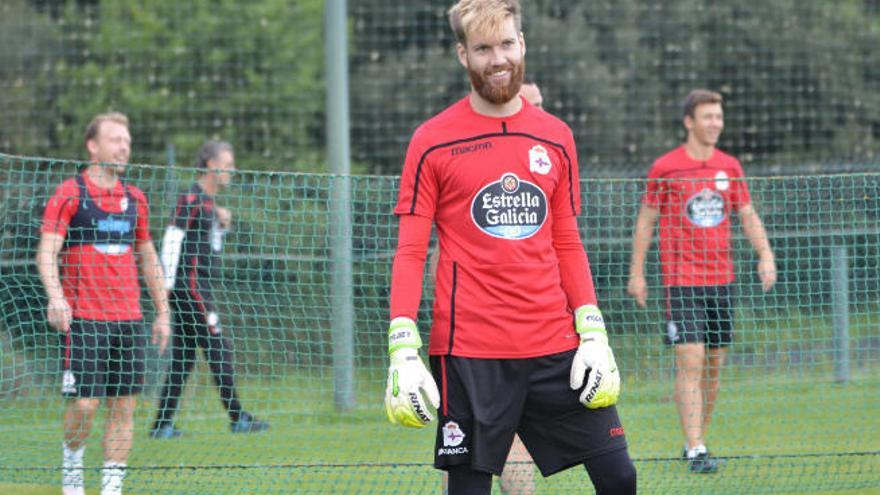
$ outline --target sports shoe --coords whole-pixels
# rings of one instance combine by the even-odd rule
[[[238,421],[231,423],[230,428],[232,433],[255,433],[264,431],[269,429],[269,425],[268,422],[259,420],[247,412],[242,412],[239,417]]]
[[[685,461],[689,460],[688,455],[688,448],[686,443],[683,448],[682,453],[680,459]],[[707,450],[707,454],[711,457],[712,457],[712,453],[708,451]]]
[[[717,472],[719,465],[719,460],[707,453],[699,453],[694,457],[688,459],[688,468],[690,472],[702,474],[709,474]]]
[[[149,434],[150,438],[159,439],[170,439],[179,438],[183,433],[178,429],[177,429],[173,423],[172,423],[159,427],[153,428]]]

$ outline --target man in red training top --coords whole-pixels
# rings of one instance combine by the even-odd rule
[[[533,495],[536,491],[533,461],[527,450],[518,436],[514,434],[514,439],[503,470],[499,478],[500,489],[503,495]],[[543,99],[540,89],[536,83],[525,76],[519,91],[519,95],[532,106],[543,109]],[[432,280],[435,278],[437,268],[439,251],[433,249],[428,260],[428,271]],[[444,471],[442,494],[448,495],[448,479]]]
[[[514,434],[518,434],[545,477],[578,464],[585,466],[598,494],[635,494],[636,476],[616,409],[620,380],[596,298],[588,262],[575,222],[580,206],[577,157],[571,130],[560,120],[517,97],[524,74],[525,41],[521,30],[521,10],[518,0],[462,0],[449,9],[450,22],[458,40],[457,55],[473,84],[469,95],[418,127],[409,145],[395,214],[399,216],[399,240],[392,273],[389,342],[390,365],[385,404],[391,422],[420,428],[434,419],[428,405],[439,406],[434,467],[448,471],[450,495],[489,494],[493,475],[501,474]],[[433,325],[428,349],[433,377],[417,353],[422,344],[415,322],[431,225],[436,224],[440,252],[436,277]]]
[[[64,495],[83,495],[83,458],[85,446],[100,399],[104,398],[108,410],[104,438],[104,464],[101,495],[120,495],[133,436],[133,413],[144,382],[144,353],[146,345],[139,299],[138,266],[157,310],[152,333],[153,341],[163,353],[170,333],[170,313],[162,281],[161,267],[149,233],[149,208],[143,191],[121,180],[129,159],[131,142],[127,118],[119,112],[97,115],[86,128],[85,141],[90,163],[81,174],[62,183],[46,204],[36,260],[40,276],[48,297],[47,319],[50,325],[64,335],[64,347],[62,395],[69,399],[64,417],[64,433],[62,487]]]
[[[759,256],[758,271],[764,290],[770,290],[776,280],[776,266],[764,227],[752,204],[741,166],[737,160],[715,148],[724,125],[721,94],[706,90],[694,90],[684,99],[683,121],[688,137],[684,144],[657,159],[648,173],[648,185],[635,226],[628,292],[642,308],[646,306],[647,286],[644,275],[645,257],[653,236],[654,224],[660,219],[660,259],[667,300],[667,342],[675,347],[676,365],[675,398],[686,443],[683,455],[693,473],[715,473],[719,462],[706,449],[704,438],[715,405],[720,383],[720,371],[733,336],[732,284],[734,275],[730,243],[730,213],[738,211],[743,230]]]

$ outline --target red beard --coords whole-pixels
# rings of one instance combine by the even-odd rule
[[[511,73],[510,82],[502,86],[495,86],[488,82],[491,73],[496,72],[498,68],[487,69],[485,73],[479,73],[469,68],[467,70],[471,83],[478,94],[483,98],[493,104],[500,105],[508,102],[518,95],[523,82],[524,76],[525,61],[524,60],[518,65],[509,64],[501,70],[510,70]]]

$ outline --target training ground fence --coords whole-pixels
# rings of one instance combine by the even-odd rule
[[[189,380],[175,420],[183,435],[172,440],[147,437],[157,408],[157,395],[169,369],[169,355],[147,348],[146,389],[139,399],[125,493],[210,493],[385,494],[440,493],[440,474],[431,467],[435,426],[416,431],[388,424],[382,407],[387,365],[388,297],[397,223],[392,211],[398,188],[398,177],[241,171],[216,201],[234,214],[213,289],[225,336],[233,343],[238,392],[245,408],[272,425],[267,433],[233,434],[203,356]],[[735,340],[722,374],[722,387],[707,437],[711,451],[725,462],[717,475],[690,475],[681,456],[682,438],[673,395],[673,350],[664,344],[665,304],[655,241],[647,259],[648,307],[641,310],[626,293],[633,226],[645,186],[644,179],[582,179],[581,234],[624,382],[619,408],[643,493],[815,493],[880,486],[880,438],[876,435],[880,404],[880,173],[752,177],[748,180],[753,203],[764,222],[778,265],[778,282],[770,292],[763,292],[756,271],[757,258],[734,217],[735,299]],[[46,299],[34,261],[44,206],[58,184],[76,174],[82,163],[0,154],[0,437],[0,488],[1,492],[57,493],[62,446],[61,337],[46,322]],[[151,205],[150,229],[158,248],[176,200],[198,177],[189,167],[130,165],[124,178],[144,191]],[[581,468],[536,482],[536,494],[584,493],[589,485]],[[86,450],[87,492],[99,490],[103,415],[100,411]],[[431,280],[428,276],[418,322],[425,338],[430,328]],[[147,325],[153,321],[152,303],[145,292],[142,299]]]
[[[129,115],[133,162],[152,164],[129,166],[126,179],[144,190],[151,204],[150,230],[158,247],[178,195],[197,178],[189,164],[207,138],[232,142],[240,171],[217,201],[234,213],[214,291],[244,407],[272,425],[268,434],[232,435],[203,355],[188,383],[175,421],[185,435],[172,441],[148,438],[160,389],[170,369],[169,355],[148,347],[146,382],[136,415],[125,493],[439,494],[439,473],[430,467],[434,429],[408,430],[389,426],[381,408],[387,363],[388,288],[397,227],[392,210],[407,143],[417,126],[470,91],[445,14],[452,0],[249,0],[148,0],[1,0],[0,5],[0,396],[0,493],[58,493],[61,475],[61,338],[46,322],[46,297],[36,272],[35,255],[44,204],[61,181],[74,175],[84,157],[83,129],[93,115],[113,109]],[[545,108],[570,125],[579,151],[583,210],[578,222],[624,382],[620,410],[643,493],[831,493],[844,489],[880,490],[880,336],[878,143],[880,127],[880,1],[739,0],[733,3],[704,0],[523,0],[527,75],[541,86]],[[708,439],[709,448],[725,462],[717,476],[690,476],[681,455],[682,437],[672,393],[673,351],[663,343],[666,310],[655,241],[648,258],[649,307],[641,310],[626,293],[632,231],[649,163],[684,140],[680,102],[696,86],[716,90],[724,94],[725,128],[719,146],[743,161],[754,201],[776,254],[780,281],[765,294],[756,273],[757,259],[734,218],[736,332]],[[327,131],[328,35],[347,49],[351,175],[328,176],[328,149],[344,149]],[[581,468],[535,483],[538,494],[584,493],[589,485]],[[86,489],[99,491],[103,414],[99,412],[86,452]],[[327,5],[346,5],[347,31],[325,29]],[[431,278],[427,276],[418,323],[424,338],[430,326]],[[153,319],[151,302],[144,292],[145,333]]]

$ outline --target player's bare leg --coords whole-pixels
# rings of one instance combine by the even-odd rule
[[[533,495],[535,492],[535,477],[533,463],[532,459],[525,446],[516,434],[515,436],[500,479],[500,484],[503,495]]]
[[[680,344],[675,347],[676,357],[676,378],[675,393],[682,429],[687,441],[685,456],[688,461],[688,467],[691,472],[698,473],[715,473],[718,468],[718,461],[710,455],[705,445],[703,426],[705,397],[704,392],[704,378],[706,363],[706,352],[704,344]]]
[[[720,348],[709,348],[707,354],[707,364],[704,371],[703,384],[703,391],[705,402],[703,406],[702,435],[705,436],[712,417],[720,387],[720,380],[721,370],[725,362],[727,351],[725,346]]]
[[[136,398],[131,396],[107,398],[107,421],[104,438],[104,452],[105,460],[123,463],[127,462],[128,456],[132,446],[133,432],[133,415],[136,405]]]
[[[107,398],[107,418],[104,437],[104,464],[102,484],[102,495],[119,494],[122,488],[128,456],[131,450],[133,437],[133,416],[136,405],[136,397],[128,396]]]
[[[67,495],[84,495],[84,483],[83,460],[85,443],[90,433],[95,413],[100,403],[98,399],[86,398],[81,398],[68,401],[64,416],[64,435],[62,479],[62,494]]]
[[[675,346],[676,362],[675,387],[675,401],[679,412],[681,427],[689,449],[703,444],[702,427],[703,409],[702,379],[704,370],[705,354],[704,344],[692,344],[679,344]]]
[[[85,398],[69,400],[64,417],[65,444],[74,451],[80,448],[85,442],[89,436],[95,414],[100,403],[99,399]]]

